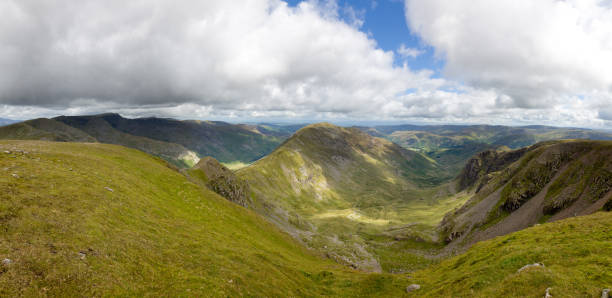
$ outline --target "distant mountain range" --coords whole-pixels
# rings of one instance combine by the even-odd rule
[[[612,193],[612,142],[568,138],[611,139],[610,134],[584,129],[542,127],[450,126],[339,127],[328,123],[292,126],[235,124],[155,118],[126,119],[116,114],[35,119],[0,127],[0,143],[0,271],[0,296],[89,295],[141,296],[154,292],[169,296],[371,296],[396,297],[402,294],[435,297],[541,296],[547,288],[571,297],[598,295],[612,280],[608,270],[612,257],[610,233]],[[239,163],[243,168],[233,171],[214,158],[226,163]]]
[[[249,163],[268,154],[287,137],[289,133],[269,125],[264,126],[250,125],[236,125],[223,122],[199,121],[184,121],[162,118],[144,118],[130,119],[124,118],[117,114],[102,114],[90,116],[63,116],[50,119],[45,118],[30,120],[8,126],[0,127],[0,139],[35,139],[55,141],[96,142],[122,145],[138,149],[163,158],[180,167],[190,167],[198,162],[200,157],[212,156],[223,162],[237,162]]]
[[[10,119],[0,118],[0,127],[3,126],[11,124],[18,122],[19,122],[18,120],[14,120]]]
[[[392,126],[359,127],[363,130],[374,136],[384,137],[403,147],[420,152],[434,160],[442,167],[446,169],[451,177],[457,175],[467,160],[473,155],[484,150],[505,147],[515,149],[535,144],[542,141],[568,139],[612,140],[612,133],[588,129],[576,128],[567,128],[543,126],[527,126],[517,127],[489,125],[433,125],[429,126],[407,125],[396,125]]]

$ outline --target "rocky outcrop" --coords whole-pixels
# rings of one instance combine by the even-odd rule
[[[487,150],[479,153],[469,160],[460,174],[458,178],[459,180],[458,185],[460,191],[474,186],[478,184],[478,188],[476,190],[477,193],[487,181],[487,174],[501,170],[522,157],[527,152],[527,148],[510,151],[505,151]]]
[[[190,175],[196,177],[210,189],[230,201],[245,207],[247,207],[251,201],[248,196],[249,190],[249,184],[235,176],[233,172],[224,166],[215,159],[211,157],[203,157],[190,171]]]
[[[495,151],[485,151],[473,157],[465,167],[459,179],[459,185],[463,187],[471,197],[463,206],[446,215],[439,226],[440,238],[449,243],[448,250],[466,248],[474,243],[527,228],[538,223],[553,221],[575,216],[590,214],[599,210],[612,210],[612,143],[597,141],[569,141],[544,142],[519,150],[503,152]]]

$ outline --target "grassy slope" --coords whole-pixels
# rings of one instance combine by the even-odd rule
[[[153,293],[157,296],[236,296],[240,294],[260,296],[363,295],[400,296],[406,283],[401,276],[367,274],[350,271],[312,255],[286,235],[253,213],[229,202],[214,193],[192,183],[164,162],[139,151],[112,145],[96,144],[56,143],[33,141],[0,141],[0,259],[9,258],[12,264],[0,268],[0,296],[27,295],[73,296],[124,295],[140,296]]]
[[[418,255],[398,253],[413,248],[432,248],[432,244],[423,243],[420,238],[427,239],[444,214],[464,202],[464,198],[451,197],[447,186],[428,187],[437,173],[436,165],[418,153],[405,150],[383,139],[375,139],[356,129],[348,129],[326,124],[316,124],[302,129],[270,155],[248,167],[238,170],[238,176],[250,182],[256,210],[310,246],[324,251],[341,262],[357,266],[364,269],[374,270],[378,264],[372,264],[372,257],[387,271],[404,271],[419,268],[432,262]]]
[[[421,285],[421,289],[413,293],[416,297],[543,297],[547,288],[552,288],[550,293],[554,297],[600,297],[603,288],[610,288],[612,284],[612,231],[612,212],[600,212],[593,215],[572,218],[561,221],[539,225],[525,230],[476,244],[466,253],[446,260],[425,270],[414,273],[411,281]],[[545,268],[536,268],[517,273],[522,266],[536,262],[544,263]]]

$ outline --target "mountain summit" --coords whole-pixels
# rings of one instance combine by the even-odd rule
[[[385,229],[407,224],[415,219],[406,215],[425,204],[422,188],[436,182],[438,169],[437,164],[419,153],[405,149],[387,140],[371,136],[357,128],[345,128],[326,123],[319,123],[302,128],[269,155],[250,166],[238,171],[238,176],[249,182],[254,203],[253,208],[291,234],[311,247],[317,248],[339,261],[361,269],[379,271],[381,267],[378,257],[373,255],[369,246],[358,232],[381,236]]]

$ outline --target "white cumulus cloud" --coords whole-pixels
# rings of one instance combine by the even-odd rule
[[[454,1],[432,0],[424,1],[406,0],[406,16],[410,29],[435,48],[436,54],[446,62],[444,74],[447,78],[461,81],[476,87],[494,89],[507,97],[498,104],[513,107],[535,109],[568,105],[567,101],[585,100],[600,101],[603,93],[609,102],[612,89],[612,6],[609,1],[591,0],[495,0],[460,0]]]
[[[375,41],[357,28],[361,23],[359,13],[349,7],[339,8],[335,1],[308,1],[292,7],[279,0],[228,1],[223,0],[195,1],[164,1],[160,0],[129,2],[115,0],[103,1],[88,0],[76,1],[61,0],[55,1],[5,0],[0,2],[0,66],[0,104],[5,104],[3,116],[8,116],[9,106],[29,106],[59,111],[90,112],[107,109],[131,111],[177,111],[178,106],[201,105],[207,113],[219,113],[225,115],[263,115],[281,112],[304,115],[323,113],[335,113],[361,115],[371,113],[397,94],[411,88],[435,88],[438,82],[429,80],[429,72],[412,72],[409,68],[393,66],[393,53],[379,49]],[[352,21],[349,25],[338,16],[348,12]]]

